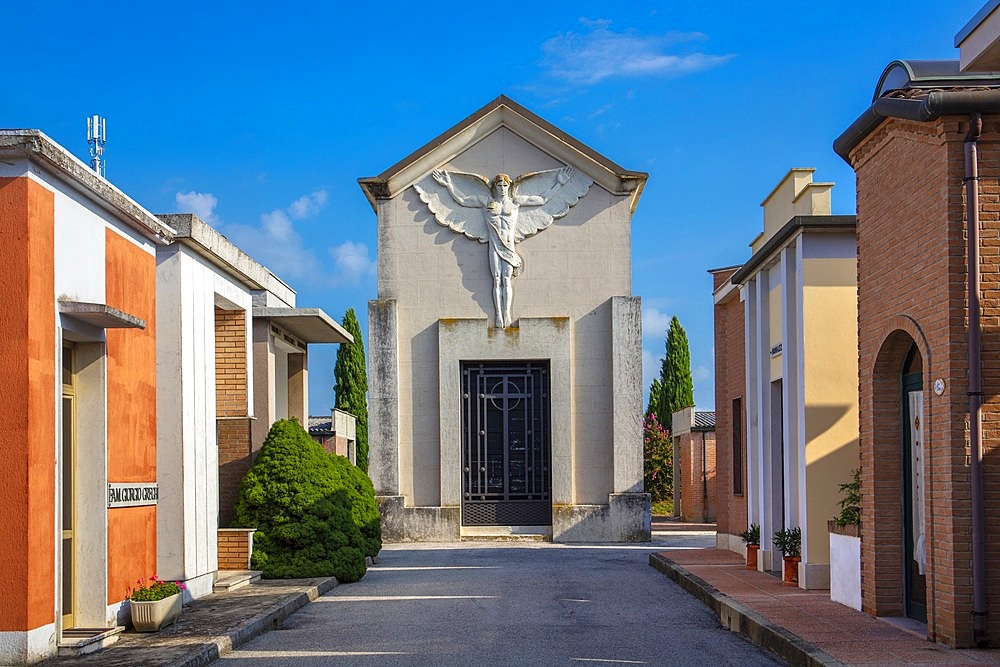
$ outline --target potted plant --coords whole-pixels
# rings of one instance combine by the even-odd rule
[[[181,594],[185,587],[183,583],[163,581],[154,574],[148,579],[141,579],[136,582],[138,588],[129,590],[128,597],[131,616],[134,629],[139,632],[154,632],[174,622],[182,608],[182,598]]]
[[[799,527],[781,529],[774,533],[774,547],[783,554],[784,565],[783,570],[783,582],[789,586],[798,584],[798,573],[797,568],[801,558],[801,531]]]
[[[756,523],[751,523],[748,529],[741,532],[739,535],[746,547],[746,569],[757,569],[758,554],[760,539],[760,526]]]

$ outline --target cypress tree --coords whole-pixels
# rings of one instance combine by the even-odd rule
[[[338,350],[335,368],[335,378],[336,408],[356,416],[356,465],[364,471],[368,472],[368,420],[367,393],[368,387],[364,346],[361,330],[353,308],[348,308],[343,319],[343,328],[354,337],[353,343],[342,343]]]
[[[658,409],[661,401],[662,387],[659,378],[654,378],[649,389],[649,397],[645,417],[648,417],[652,414],[656,414],[658,421],[660,417],[658,413]]]
[[[693,389],[693,381],[690,368],[690,354],[687,336],[677,317],[673,316],[671,320],[666,339],[666,352],[661,369],[661,391],[660,406],[656,416],[669,424],[673,413],[684,408],[694,406]]]

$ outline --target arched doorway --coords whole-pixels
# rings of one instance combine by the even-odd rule
[[[903,495],[903,520],[904,542],[903,546],[904,606],[906,616],[923,622],[927,621],[925,513],[923,377],[922,357],[916,345],[912,344],[906,356],[901,370]]]

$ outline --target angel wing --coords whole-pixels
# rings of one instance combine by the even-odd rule
[[[455,199],[444,185],[436,180],[435,174],[444,172],[432,172],[413,185],[422,201],[426,204],[438,223],[481,243],[488,243],[489,234],[482,208],[490,199],[489,181],[484,177],[476,174],[447,171],[457,195],[468,202],[469,206],[464,206]]]
[[[553,220],[564,216],[588,191],[594,181],[569,165],[561,168],[523,174],[514,180],[512,191],[513,197],[538,197],[544,201],[539,204],[526,203],[522,205],[519,211],[514,240],[519,241],[540,231],[552,224]]]

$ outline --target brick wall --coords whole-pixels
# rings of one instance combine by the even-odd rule
[[[231,311],[215,308],[215,327],[217,436],[219,452],[219,526],[229,526],[233,519],[233,509],[239,494],[239,486],[253,460],[251,445],[251,419],[247,416],[248,404],[246,337],[246,321],[245,312],[240,310]]]
[[[734,399],[740,399],[741,405],[745,390],[745,341],[744,308],[736,289],[714,306],[716,449],[716,520],[718,534],[736,535],[748,527],[746,489],[746,441],[745,404],[738,415],[733,415]],[[714,292],[728,281],[737,268],[712,271]],[[737,446],[739,459],[734,468],[734,419],[738,421],[739,441]],[[734,470],[740,475],[740,485],[734,484]]]
[[[674,438],[680,450],[681,507],[680,514],[682,520],[692,522],[713,522],[716,517],[716,466],[715,433],[710,431],[690,431]],[[677,470],[675,458],[675,471]]]
[[[250,441],[251,418],[222,418],[217,421],[217,432],[219,452],[219,526],[228,527],[234,518],[233,510],[239,495],[240,484],[252,464],[253,458]]]
[[[926,123],[889,119],[854,150],[850,158],[857,174],[860,440],[862,465],[862,549],[863,609],[877,615],[903,614],[903,515],[899,500],[903,493],[900,373],[907,350],[915,342],[922,360],[924,403],[928,630],[931,640],[964,647],[971,644],[971,506],[966,450],[968,443],[968,381],[963,140],[969,126],[966,118],[947,117]],[[987,508],[1000,502],[1000,465],[997,448],[1000,427],[1000,301],[1000,190],[997,186],[1000,132],[997,117],[986,119],[980,154],[983,274],[984,478]],[[1000,523],[987,512],[987,563],[1000,562]],[[994,610],[1000,600],[1000,569],[988,569],[988,602]],[[995,644],[1000,637],[997,620],[990,620],[989,637]],[[937,378],[946,381],[944,395],[936,396],[931,386]]]
[[[216,382],[216,410],[218,416],[247,416],[247,392],[246,312],[241,310],[225,310],[215,307]]]
[[[218,529],[218,570],[245,570],[250,569],[250,559],[252,551],[254,529]]]

